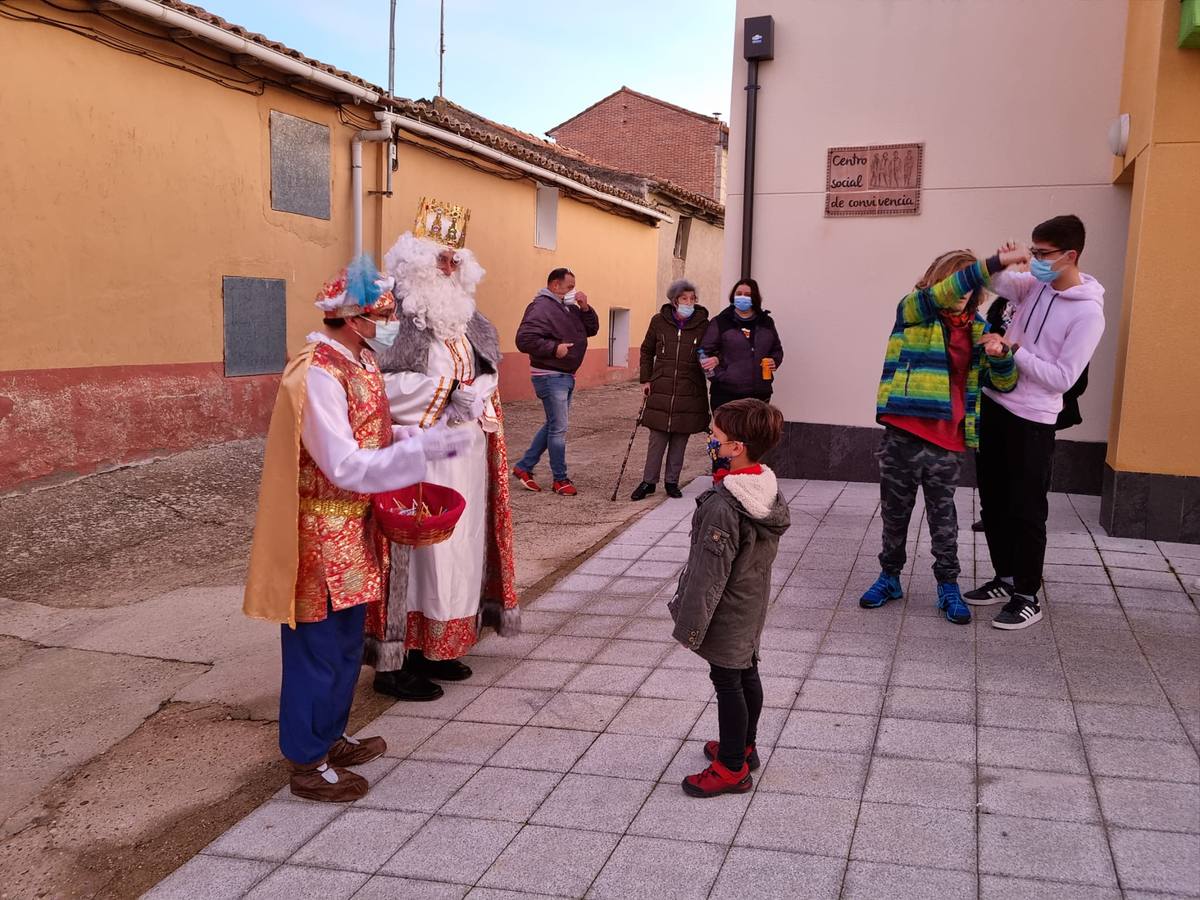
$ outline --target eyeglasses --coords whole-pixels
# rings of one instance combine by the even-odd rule
[[[1069,251],[1052,248],[1030,248],[1030,255],[1034,258],[1040,260],[1045,260],[1053,257],[1057,257]]]

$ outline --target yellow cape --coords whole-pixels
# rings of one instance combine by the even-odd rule
[[[295,626],[295,588],[299,559],[299,465],[301,441],[301,421],[306,398],[306,377],[315,344],[308,344],[289,362],[283,373],[267,436],[250,561],[244,596],[243,612],[250,617]]]

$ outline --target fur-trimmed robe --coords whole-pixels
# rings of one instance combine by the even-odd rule
[[[495,432],[487,434],[488,496],[487,528],[492,538],[487,545],[477,629],[489,624],[506,637],[520,632],[520,610],[516,594],[512,523],[508,481],[508,462],[499,392],[492,399],[501,427]],[[381,672],[399,669],[403,662],[407,613],[408,574],[410,548],[393,543],[386,609],[368,617],[364,660]],[[435,340],[429,332],[417,328],[412,317],[399,313],[399,334],[393,344],[377,357],[382,372],[424,372],[428,369],[430,341]],[[501,358],[498,332],[488,319],[476,311],[467,326],[466,335],[483,364],[481,368],[498,374]]]

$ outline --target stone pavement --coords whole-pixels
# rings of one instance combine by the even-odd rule
[[[678,781],[703,766],[702,741],[716,736],[715,704],[703,661],[672,642],[665,605],[687,552],[691,498],[663,504],[636,523],[525,610],[526,635],[509,641],[486,637],[470,660],[476,675],[433,704],[397,704],[362,732],[387,738],[389,755],[363,769],[374,785],[367,798],[347,808],[303,802],[281,791],[153,890],[150,898],[353,898],[688,897],[1088,898],[1200,896],[1200,613],[1200,546],[1108,539],[1098,527],[1098,497],[1053,496],[1044,621],[1011,634],[990,628],[987,607],[971,626],[953,626],[937,615],[925,524],[914,522],[905,601],[864,612],[856,597],[876,574],[880,523],[875,485],[785,481],[794,523],[781,545],[761,664],[766,695],[758,748],[764,761],[751,794],[694,801],[681,793]],[[960,549],[966,584],[990,576],[982,538],[963,531]],[[972,521],[973,493],[959,491],[960,524]]]

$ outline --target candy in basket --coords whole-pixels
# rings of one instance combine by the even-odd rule
[[[445,541],[450,537],[465,508],[465,498],[450,487],[424,482],[403,489],[372,495],[374,517],[381,531],[393,542],[409,546],[427,546]]]

